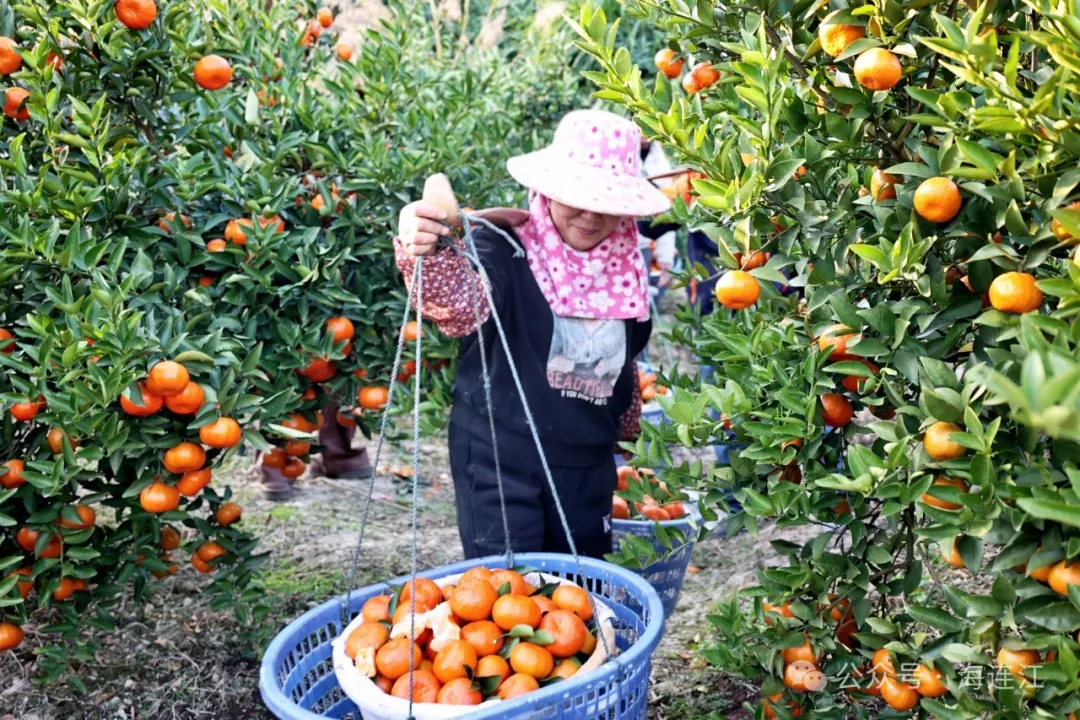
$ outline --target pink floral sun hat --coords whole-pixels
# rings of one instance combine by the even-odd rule
[[[598,110],[571,111],[559,122],[552,144],[544,149],[508,159],[507,168],[512,177],[524,186],[560,203],[576,208],[603,214],[632,217],[652,216],[667,211],[672,202],[640,174],[640,150],[641,132],[634,123],[615,114]]]

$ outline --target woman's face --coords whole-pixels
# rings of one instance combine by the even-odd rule
[[[621,219],[620,216],[600,214],[571,207],[552,200],[550,202],[551,216],[556,227],[566,244],[578,251],[588,251],[595,247],[613,232]]]

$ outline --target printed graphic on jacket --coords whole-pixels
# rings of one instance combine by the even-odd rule
[[[623,320],[597,320],[554,316],[553,334],[547,367],[548,380],[551,387],[561,391],[563,397],[578,398],[599,405],[606,405],[626,362],[626,332]]]

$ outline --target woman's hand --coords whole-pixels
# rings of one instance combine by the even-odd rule
[[[404,250],[413,257],[426,256],[435,252],[440,238],[450,234],[450,229],[440,222],[448,217],[444,211],[429,203],[419,200],[406,205],[399,214],[398,238]]]

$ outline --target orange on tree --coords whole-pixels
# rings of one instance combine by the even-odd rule
[[[240,441],[242,437],[242,431],[239,424],[231,417],[220,417],[209,424],[205,425],[199,429],[199,437],[201,442],[210,447],[222,449],[235,447]]]
[[[862,337],[846,325],[835,324],[825,328],[817,338],[817,345],[822,352],[829,352],[829,359],[835,363],[850,358],[847,346]]]
[[[697,63],[683,78],[682,83],[682,88],[688,95],[692,95],[710,87],[720,80],[720,72],[713,67],[711,63],[707,61]]]
[[[1044,297],[1042,292],[1036,285],[1035,277],[1029,273],[1021,272],[1008,272],[996,277],[992,282],[989,288],[989,297],[991,305],[996,309],[1005,312],[1021,314],[1037,311],[1042,304]]]
[[[118,20],[129,29],[136,30],[144,30],[152,24],[157,15],[157,6],[155,0],[117,0],[115,4],[115,12]]]
[[[1077,237],[1073,236],[1069,230],[1058,220],[1054,218],[1051,223],[1051,230],[1053,234],[1059,241],[1070,244],[1074,244],[1080,241]],[[1075,211],[1080,211],[1080,201],[1068,205],[1065,209]]]
[[[234,502],[226,502],[219,507],[215,514],[215,518],[220,525],[227,526],[232,524],[240,520],[242,515],[242,509],[240,505]]]
[[[957,510],[961,508],[961,504],[955,503],[937,498],[928,492],[922,495],[921,500],[926,504],[938,508],[946,510]],[[933,486],[949,486],[958,488],[962,492],[967,492],[969,485],[963,480],[939,476],[933,481]]]
[[[1008,670],[1015,678],[1020,679],[1024,677],[1024,671],[1029,667],[1040,664],[1042,660],[1039,651],[1032,649],[1024,649],[1014,650],[1002,647],[999,651],[996,660],[998,668]]]
[[[445,705],[479,705],[483,700],[483,696],[480,690],[474,687],[472,680],[468,678],[455,678],[442,686],[438,693],[436,702]]]
[[[823,51],[833,58],[837,57],[843,53],[849,45],[865,36],[864,27],[857,25],[828,23],[824,22],[819,25],[818,36]]]
[[[819,689],[814,681],[814,676],[819,672],[813,664],[807,662],[797,661],[785,666],[783,679],[785,686],[791,690],[798,692],[807,692],[815,689]]]
[[[162,527],[160,535],[161,539],[161,546],[163,550],[168,551],[176,550],[180,545],[182,540],[180,534],[172,527],[167,525]]]
[[[17,580],[16,585],[20,595],[24,600],[28,597],[33,589],[34,584],[32,579],[26,580]],[[28,578],[32,578],[32,569],[28,567],[24,567],[9,573],[6,577],[20,576]]]
[[[30,401],[26,401],[13,404],[10,409],[10,414],[13,419],[18,422],[28,422],[34,419],[40,413],[41,407],[40,402]]]
[[[501,700],[510,700],[521,696],[539,689],[539,683],[537,678],[531,675],[523,673],[514,673],[507,678],[498,686],[497,695]]]
[[[158,514],[173,511],[179,507],[180,499],[180,493],[176,488],[156,480],[141,491],[139,497],[142,508],[148,512]]]
[[[261,461],[262,465],[266,467],[279,470],[284,468],[289,459],[288,455],[284,449],[279,447],[274,447],[264,454]]]
[[[328,319],[326,324],[327,330],[332,336],[335,343],[350,341],[355,337],[355,328],[352,322],[348,318],[339,316]]]
[[[414,342],[419,338],[422,333],[422,327],[415,321],[410,320],[405,325],[403,331],[403,336],[406,342]]]
[[[1080,563],[1069,562],[1062,560],[1052,566],[1047,577],[1047,581],[1051,588],[1060,595],[1068,597],[1068,587],[1071,585],[1080,585]]]
[[[896,199],[896,194],[895,186],[898,181],[897,177],[888,173],[883,171],[880,167],[875,167],[872,174],[870,186],[870,191],[871,197],[875,200]]]
[[[23,474],[25,469],[25,465],[23,461],[18,459],[12,459],[0,465],[0,486],[4,489],[13,489],[22,485],[25,481]]]
[[[946,563],[955,569],[962,569],[966,567],[965,563],[958,549],[959,538],[956,538],[950,545],[942,546],[942,556]]]
[[[211,253],[219,253],[224,251],[227,247],[226,241],[222,238],[216,238],[211,240],[207,244],[207,251]]]
[[[852,405],[844,396],[837,393],[825,393],[820,398],[822,409],[822,418],[826,426],[835,428],[844,427],[850,423],[854,414]]]
[[[202,469],[206,461],[206,453],[201,446],[191,442],[184,441],[166,451],[163,460],[163,465],[168,472],[175,474],[181,474]]]
[[[956,459],[965,455],[967,451],[966,447],[950,438],[951,434],[964,432],[961,428],[954,424],[949,422],[938,421],[929,426],[924,433],[923,442],[924,449],[932,460],[941,462]]]
[[[8,75],[19,70],[22,64],[22,57],[18,52],[19,46],[12,38],[4,36],[0,36],[0,75]]]
[[[190,381],[190,375],[183,365],[173,361],[167,360],[156,363],[151,369],[146,380],[146,386],[150,393],[164,397],[179,394],[184,391]]]
[[[25,104],[30,95],[29,91],[23,88],[14,87],[6,89],[5,96],[4,112],[7,117],[20,121],[25,121],[30,119],[30,114],[28,109]]]
[[[286,478],[293,479],[299,478],[303,474],[307,467],[306,463],[298,458],[291,458],[281,470],[282,473]]]
[[[71,598],[76,592],[89,590],[85,580],[73,578],[65,577],[60,580],[58,587],[53,591],[52,598],[55,601],[65,601]]]
[[[64,440],[67,439],[68,443],[73,450],[77,449],[80,445],[79,441],[69,437],[63,430],[54,427],[50,429],[47,435],[47,441],[50,448],[54,454],[59,454],[63,452],[63,448]]]
[[[337,44],[336,49],[337,55],[340,60],[344,62],[348,62],[352,59],[355,49],[353,45],[347,42],[342,41]]]
[[[164,397],[164,405],[171,412],[182,415],[191,415],[197,413],[205,401],[205,392],[199,384],[191,381],[179,393]]]
[[[151,392],[146,383],[139,383],[139,389],[141,397],[141,402],[137,403],[125,393],[121,395],[120,401],[122,409],[129,415],[136,417],[144,417],[152,415],[156,413],[162,408],[164,399],[162,396]]]
[[[13,334],[8,330],[0,327],[0,352],[7,354],[13,353],[16,347]]]
[[[671,79],[677,78],[682,72],[684,66],[685,60],[677,55],[675,51],[669,48],[663,48],[655,54],[654,61],[656,68],[668,78]]]
[[[299,457],[307,455],[310,451],[311,444],[309,442],[298,440],[290,440],[286,442],[283,450],[286,456],[293,457]]]
[[[157,224],[160,229],[171,235],[172,229],[172,224],[175,220],[178,214],[174,212],[169,212],[160,219]],[[186,229],[190,230],[192,227],[192,222],[190,217],[181,213],[179,216],[180,222]]]
[[[902,67],[900,61],[891,51],[879,47],[869,49],[861,53],[855,61],[853,70],[856,79],[862,86],[874,91],[889,90],[899,82],[902,76]]]
[[[216,542],[208,541],[199,547],[193,557],[198,559],[210,567],[209,563],[226,554],[226,550]]]
[[[230,63],[219,55],[212,54],[203,57],[196,63],[193,73],[196,84],[203,89],[215,91],[223,88],[231,82],[233,73]]]
[[[480,620],[464,625],[461,629],[460,637],[471,645],[481,659],[498,653],[504,645],[503,629],[495,623],[489,620]]]
[[[725,273],[718,281],[714,290],[717,301],[726,308],[734,310],[742,310],[754,305],[760,297],[761,290],[757,280],[750,273],[740,270],[733,270]]]
[[[200,469],[184,472],[181,478],[176,484],[176,488],[179,493],[186,497],[195,497],[209,484],[212,478],[212,472],[210,468],[200,468]]]
[[[321,26],[324,28],[329,28],[333,23],[333,13],[328,7],[320,7],[317,12],[316,18]]]
[[[871,660],[871,668],[874,673],[879,676],[884,676],[895,677],[896,673],[889,651],[882,647],[874,653]]]
[[[912,673],[912,676],[915,681],[915,689],[922,697],[937,698],[945,695],[948,691],[943,681],[943,676],[940,671],[923,664],[919,664]]]
[[[764,701],[764,713],[766,718],[772,719],[777,717],[776,711],[773,706],[779,706],[785,694],[781,692],[768,696]],[[799,717],[802,712],[802,708],[796,705],[793,700],[788,700],[785,707],[792,717]]]
[[[880,691],[882,699],[893,709],[899,711],[908,711],[914,708],[919,702],[920,696],[916,689],[893,676],[885,676],[880,683]]]
[[[857,393],[862,392],[866,379],[855,375],[847,375],[842,379],[841,384],[844,388],[853,393]],[[874,375],[878,374],[879,368],[871,362],[863,359],[858,360]]]
[[[943,223],[951,221],[960,211],[962,203],[961,194],[959,188],[951,178],[939,177],[926,178],[916,189],[913,200],[916,212],[926,220],[936,223]]]
[[[96,521],[96,513],[91,507],[81,504],[77,504],[72,508],[80,520],[78,522],[65,518],[62,514],[59,520],[61,526],[67,528],[77,530],[84,530],[94,526]]]
[[[813,652],[809,638],[806,638],[805,642],[799,646],[782,649],[781,654],[785,663],[789,664],[801,661],[815,665],[818,663],[818,656]]]
[[[336,373],[336,367],[335,363],[324,357],[320,358],[313,358],[306,367],[297,371],[297,372],[305,377],[310,381],[316,383],[324,382],[334,377]]]

